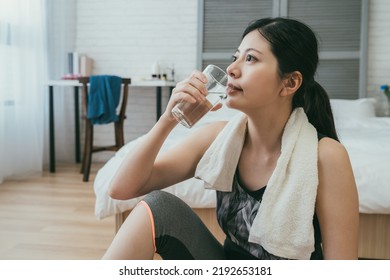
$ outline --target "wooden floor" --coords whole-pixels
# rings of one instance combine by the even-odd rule
[[[0,185],[0,259],[16,260],[20,259],[31,260],[35,259],[48,260],[52,259],[57,260],[89,260],[100,259],[111,242],[115,234],[115,216],[98,221],[94,214],[95,197],[93,189],[93,181],[97,171],[102,165],[96,164],[92,166],[90,182],[82,182],[82,176],[79,172],[80,166],[75,164],[57,164],[57,172],[52,174],[46,171],[43,176],[17,181],[6,181]],[[387,215],[361,215],[359,256],[371,259],[390,259],[389,250],[389,240],[390,220]],[[223,241],[223,235],[215,221],[215,212],[197,209],[199,215],[215,234],[219,240]],[[370,216],[374,216],[378,221],[372,225],[375,220]]]
[[[0,259],[24,259],[28,260],[37,259],[46,260],[53,259],[60,260],[69,259],[73,260],[88,259],[100,259],[111,242],[115,233],[115,224],[114,217],[98,220],[94,217],[94,209],[95,199],[92,182],[100,165],[93,165],[89,183],[82,182],[82,176],[79,172],[79,165],[73,164],[61,165],[57,163],[57,172],[53,174],[45,172],[42,177],[34,178],[18,181],[7,181],[0,185]]]

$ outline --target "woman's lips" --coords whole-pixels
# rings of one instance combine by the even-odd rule
[[[242,91],[242,89],[238,87],[233,85],[234,84],[228,84],[227,89],[227,94],[230,95],[238,91]]]

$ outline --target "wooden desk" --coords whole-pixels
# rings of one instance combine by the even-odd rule
[[[75,160],[77,163],[81,163],[80,153],[81,155],[80,142],[80,117],[79,94],[79,87],[82,85],[76,80],[49,80],[47,84],[49,88],[49,150],[50,172],[53,173],[55,172],[55,136],[54,113],[54,87],[73,87],[74,91],[75,133]],[[168,87],[171,92],[176,83],[172,81],[156,80],[133,80],[129,87],[156,87],[156,121],[160,118],[162,110],[162,87]]]

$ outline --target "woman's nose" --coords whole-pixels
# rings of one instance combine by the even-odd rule
[[[233,62],[227,67],[227,72],[228,76],[232,77],[233,78],[237,78],[239,74],[239,71],[237,65],[236,66],[236,62],[237,61]]]

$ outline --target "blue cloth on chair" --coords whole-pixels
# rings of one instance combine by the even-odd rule
[[[87,117],[91,122],[93,124],[106,124],[112,122],[118,121],[118,116],[116,112],[116,109],[119,103],[121,86],[122,81],[121,77],[114,76],[108,75],[99,75],[95,76],[90,76],[90,88],[88,98],[88,108]]]

